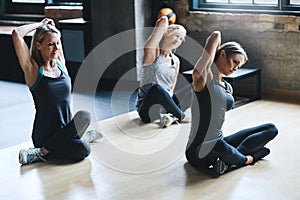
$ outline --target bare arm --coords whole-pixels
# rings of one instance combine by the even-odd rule
[[[203,52],[201,56],[197,62],[193,71],[192,78],[193,76],[193,86],[194,90],[198,92],[205,88],[206,83],[210,82],[212,80],[213,76],[211,69],[211,65],[213,64],[214,58],[217,50],[220,45],[221,41],[221,33],[218,31],[214,31],[207,39]]]
[[[33,31],[40,26],[44,24],[50,24],[55,23],[51,20],[49,19],[45,19],[40,22],[35,23],[21,26],[13,30],[12,35],[13,42],[18,60],[21,67],[23,71],[25,76],[25,80],[27,84],[27,85],[31,86],[34,81],[35,81],[34,77],[37,73],[37,64],[33,59],[30,54],[30,51],[24,39],[25,36],[32,31]]]
[[[143,66],[151,64],[155,60],[159,53],[159,44],[168,27],[169,21],[168,23],[168,18],[165,16],[164,16],[157,20],[156,25],[152,33],[146,42],[144,46],[144,51]]]

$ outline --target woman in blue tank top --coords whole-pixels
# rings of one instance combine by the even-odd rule
[[[221,45],[221,32],[215,31],[207,39],[202,55],[196,64],[192,74],[193,80],[193,87],[195,94],[192,101],[192,126],[186,150],[186,158],[192,166],[197,168],[212,171],[218,176],[237,167],[253,164],[269,154],[270,150],[264,146],[277,135],[278,131],[276,127],[271,123],[260,125],[256,127],[245,129],[226,137],[223,137],[222,128],[225,118],[225,112],[233,107],[234,101],[232,94],[232,86],[221,78],[223,75],[227,76],[231,74],[244,64],[248,60],[247,55],[242,47],[237,42],[228,42]]]
[[[90,154],[90,146],[87,144],[101,135],[95,131],[85,132],[90,123],[90,116],[88,112],[84,111],[78,111],[72,119],[70,104],[71,86],[71,81],[66,68],[60,37],[60,32],[55,26],[54,21],[46,18],[40,22],[21,26],[13,30],[12,36],[15,49],[20,65],[24,73],[25,81],[28,86],[33,97],[36,111],[33,125],[32,138],[34,147],[27,150],[23,149],[19,151],[19,163],[26,164],[39,161],[57,161],[76,162],[82,160]],[[30,51],[23,38],[30,32],[35,30]]]
[[[189,122],[190,117],[183,111],[177,96],[187,93],[189,91],[181,91],[181,94],[173,94],[177,79],[180,63],[179,59],[173,52],[173,50],[179,47],[182,43],[186,35],[186,29],[180,25],[174,24],[169,25],[168,18],[165,16],[157,20],[156,25],[152,33],[146,42],[144,48],[143,65],[140,76],[140,86],[138,91],[137,110],[143,122],[148,123],[160,118],[162,127],[168,126],[176,120],[180,121]]]

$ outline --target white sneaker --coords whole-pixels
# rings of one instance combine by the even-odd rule
[[[172,123],[177,121],[178,119],[171,114],[169,113],[165,114],[161,114],[160,123],[162,127],[167,127],[171,125]]]
[[[86,132],[85,132],[81,138],[84,141],[88,143],[92,143],[97,140],[103,137],[103,136],[99,131],[95,130],[90,130]]]
[[[34,162],[43,162],[47,161],[43,158],[42,157],[41,149],[39,148],[29,148],[28,150],[22,149],[19,152],[19,163],[23,165],[30,164]]]
[[[187,112],[185,112],[185,117],[180,121],[186,123],[190,123],[191,121],[191,113]]]

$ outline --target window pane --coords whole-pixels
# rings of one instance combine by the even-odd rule
[[[84,0],[52,0],[54,4],[55,3],[80,3]]]
[[[254,0],[255,3],[262,4],[278,4],[278,0]]]
[[[228,0],[206,0],[207,3],[228,3]]]
[[[13,3],[45,3],[45,0],[12,0]]]
[[[252,0],[230,0],[230,3],[234,3],[245,4],[252,4]]]
[[[300,5],[300,0],[290,0],[290,4],[293,4]]]
[[[247,4],[252,4],[253,2],[252,0],[206,0],[207,3],[230,3]],[[256,4],[277,4],[278,2],[278,0],[254,0],[255,5]],[[298,2],[300,5],[300,0],[292,0],[290,1]]]

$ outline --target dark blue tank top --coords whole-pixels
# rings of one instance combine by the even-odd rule
[[[62,68],[62,66],[57,62],[57,67],[60,69],[61,73],[60,77],[54,78],[44,76],[43,67],[39,68],[38,78],[34,84],[30,89],[32,94],[36,110],[33,128],[32,136],[33,142],[35,147],[41,147],[48,140],[61,128],[71,121],[72,118],[71,113],[70,104],[71,86],[71,82],[70,78]]]

